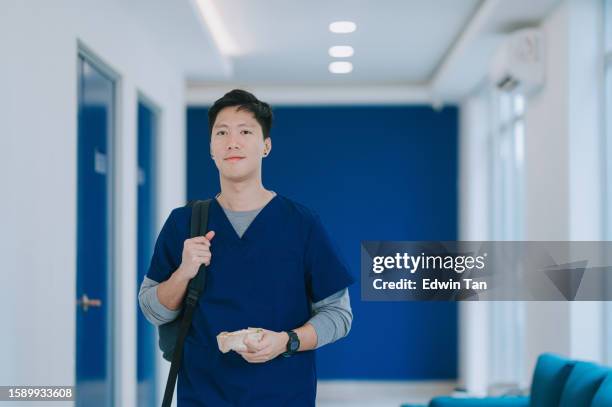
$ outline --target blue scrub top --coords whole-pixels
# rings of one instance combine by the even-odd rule
[[[258,214],[240,239],[216,199],[212,200],[209,212],[209,230],[216,231],[211,243],[212,260],[207,270],[205,291],[200,298],[191,328],[185,342],[182,366],[179,373],[177,390],[178,406],[314,406],[316,394],[315,350],[303,351],[287,358],[281,356],[264,363],[249,363],[234,351],[224,354],[218,350],[216,336],[223,331],[233,331],[250,327],[258,327],[274,331],[286,331],[300,327],[311,318],[310,301],[317,302],[352,284],[354,280],[315,212],[277,193]],[[157,240],[147,277],[159,282],[165,281],[180,266],[184,241],[190,237],[191,207],[181,207],[173,210],[164,225]]]

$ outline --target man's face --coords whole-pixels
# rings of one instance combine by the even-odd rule
[[[270,151],[271,147],[270,137],[264,141],[262,128],[256,120],[251,112],[244,110],[238,110],[237,106],[223,108],[218,114],[212,129],[210,148],[216,165],[222,177],[235,181],[242,181],[260,175],[261,161],[265,151]]]

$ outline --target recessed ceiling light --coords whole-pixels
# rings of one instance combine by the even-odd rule
[[[329,26],[330,31],[334,33],[350,33],[355,31],[356,29],[356,25],[354,22],[350,21],[335,21],[337,22],[332,22]]]
[[[329,70],[331,73],[340,74],[344,74],[352,72],[353,68],[353,66],[351,62],[345,61],[334,61],[336,62],[331,62],[329,65]]]
[[[353,56],[354,52],[354,51],[353,47],[349,46],[333,46],[329,48],[329,55],[333,57],[341,58],[345,57],[349,57]]]

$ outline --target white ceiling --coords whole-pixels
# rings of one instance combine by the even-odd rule
[[[479,0],[332,0],[215,0],[219,14],[229,34],[243,54],[232,59],[234,81],[262,84],[349,84],[370,85],[393,84],[422,84],[427,82],[458,35],[466,25],[479,4]],[[346,59],[354,64],[353,73],[344,75],[332,74],[328,71],[328,64],[335,59],[328,56],[328,48],[334,45],[351,45],[355,50],[354,56]],[[357,23],[357,31],[349,34],[334,34],[328,30],[329,23],[337,20],[349,20]]]
[[[503,35],[518,27],[538,24],[559,0],[188,0],[193,12],[192,21],[198,21],[206,35],[199,52],[194,54],[197,44],[184,26],[176,27],[183,41],[188,41],[192,59],[200,62],[191,64],[186,74],[189,83],[187,96],[189,104],[206,104],[220,96],[220,92],[232,86],[240,86],[253,90],[261,89],[274,99],[291,104],[292,98],[287,98],[287,89],[306,95],[304,101],[368,101],[400,103],[418,101],[437,103],[456,100],[473,88],[486,72],[487,63]],[[328,73],[328,64],[335,59],[328,55],[328,48],[334,45],[352,45],[356,54],[348,59],[354,64],[353,73],[342,75]],[[357,23],[357,31],[349,34],[334,34],[328,31],[328,24],[337,20],[351,20]],[[211,25],[221,26],[233,48],[226,48]],[[214,24],[206,21],[206,15],[212,8],[214,12]],[[190,24],[188,29],[193,33],[195,28]],[[205,5],[204,13],[198,8]]]
[[[227,79],[231,69],[231,61],[220,52],[208,28],[203,24],[196,6],[193,0],[174,1],[162,0],[129,0],[122,3],[128,12],[136,17],[139,23],[143,25],[149,34],[151,44],[177,66],[181,74],[188,78]]]

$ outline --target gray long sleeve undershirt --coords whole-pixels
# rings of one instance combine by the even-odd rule
[[[317,334],[317,341],[316,348],[326,345],[344,337],[349,333],[351,327],[353,315],[351,309],[348,289],[345,288],[318,302],[311,302],[311,317],[308,322],[312,324]],[[154,280],[145,277],[140,287],[138,298],[141,309],[146,318],[154,325],[160,325],[174,320],[180,313],[181,309],[171,310],[161,304],[157,295],[157,287],[159,283]],[[262,208],[249,211],[233,211],[223,208],[237,234],[241,237]]]

